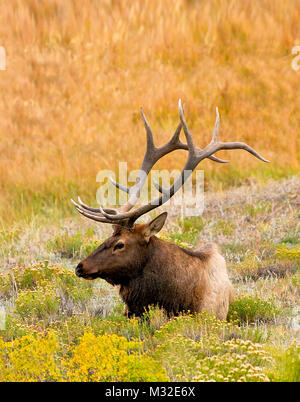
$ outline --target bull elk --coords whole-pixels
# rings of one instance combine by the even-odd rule
[[[129,195],[128,201],[119,209],[103,208],[93,208],[85,205],[78,196],[78,202],[72,201],[79,212],[86,217],[95,221],[113,225],[113,234],[76,267],[76,275],[88,280],[101,278],[113,285],[119,285],[120,296],[126,304],[128,316],[141,316],[150,305],[158,305],[170,315],[185,311],[196,312],[203,310],[215,313],[219,319],[226,319],[229,304],[233,297],[234,291],[228,276],[225,261],[216,245],[212,243],[206,244],[194,250],[184,249],[176,245],[162,240],[155,236],[162,228],[167,218],[167,212],[162,213],[149,223],[143,224],[134,223],[139,217],[164,204],[178,191],[201,161],[206,158],[219,163],[228,162],[213,156],[218,150],[244,149],[264,162],[268,162],[247,144],[240,142],[230,142],[226,143],[218,141],[218,133],[220,118],[216,108],[216,120],[211,142],[203,149],[196,147],[185,119],[180,99],[179,110],[180,122],[169,142],[159,148],[154,145],[152,131],[141,108],[141,115],[146,130],[147,140],[146,152],[135,184],[130,189],[112,180],[113,184],[122,191],[126,191]],[[162,157],[178,149],[188,151],[187,161],[181,173],[170,188],[166,189],[154,182],[160,194],[158,198],[145,205],[132,209],[136,205],[146,179],[154,164]],[[179,138],[182,127],[186,138],[186,145]]]

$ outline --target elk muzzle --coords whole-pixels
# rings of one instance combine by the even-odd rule
[[[97,272],[90,272],[90,270],[87,264],[83,261],[84,262],[80,262],[75,269],[75,274],[79,277],[83,278],[87,280],[93,280],[100,277],[101,279],[103,276]]]
[[[77,266],[75,270],[75,274],[79,277],[81,277],[83,274],[83,265],[81,261]]]

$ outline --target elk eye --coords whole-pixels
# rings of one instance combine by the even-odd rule
[[[120,249],[124,248],[124,243],[123,242],[119,242],[114,246],[114,250]]]

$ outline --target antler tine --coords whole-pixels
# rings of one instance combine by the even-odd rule
[[[218,145],[216,150],[212,152],[216,152],[220,150],[227,150],[240,149],[245,150],[250,153],[257,158],[264,162],[269,163],[271,162],[260,155],[260,154],[247,144],[242,142],[231,142],[227,143],[219,142],[216,144]]]
[[[130,188],[126,186],[120,184],[110,177],[111,178],[109,178],[112,184],[119,189],[125,192],[130,193]]]
[[[93,212],[99,213],[101,211],[99,210],[101,209],[97,208],[90,207],[83,203],[79,196],[78,198],[79,206],[84,209],[88,211]],[[108,213],[112,214],[116,214],[117,213],[116,209],[110,208],[105,208],[104,210]],[[75,206],[78,205],[75,201],[71,199],[72,202]]]
[[[80,207],[80,205],[75,202],[75,201],[71,199],[71,201],[75,206],[78,212],[84,216],[95,221],[97,221],[103,223],[115,223],[112,221],[110,221],[105,218],[105,217],[93,214],[92,212],[88,212]]]
[[[216,119],[213,133],[212,138],[212,142],[217,142],[218,140],[218,135],[220,122],[220,118],[219,114],[218,107],[216,107]]]
[[[186,138],[189,150],[189,153],[195,153],[195,148],[193,140],[187,125],[184,116],[184,114],[182,106],[181,99],[179,99],[179,103],[178,101],[180,119],[183,126],[184,131]]]
[[[143,112],[143,108],[141,106],[140,108],[140,113],[146,130],[147,138],[147,150],[148,152],[149,148],[151,149],[155,148],[154,144],[153,135],[151,129],[145,116]]]
[[[184,109],[182,106],[181,100],[180,98],[178,103],[179,107],[179,112],[180,118],[188,144],[190,144],[190,148],[195,150],[202,151],[200,148],[195,148],[192,137],[184,117]],[[208,159],[220,163],[227,163],[230,161],[220,159],[214,156],[209,156]],[[218,132],[219,123],[219,119],[218,108],[217,109],[217,119],[215,125],[215,129],[214,134],[216,131],[216,136]]]
[[[169,194],[169,190],[165,190],[154,178],[152,181],[155,187],[161,194],[165,194],[165,195]]]

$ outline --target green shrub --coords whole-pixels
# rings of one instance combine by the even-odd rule
[[[148,311],[145,312],[141,320],[140,319],[140,324],[141,330],[145,336],[152,335],[159,329],[168,322],[168,318],[164,310],[156,306],[151,306]]]
[[[241,297],[234,300],[230,305],[228,315],[229,319],[239,323],[247,323],[247,324],[259,321],[264,322],[272,321],[276,315],[280,314],[280,309],[278,308],[273,300],[266,301],[259,298],[257,296],[253,297],[249,296],[250,297]]]
[[[260,260],[255,253],[249,253],[243,261],[235,266],[237,272],[239,276],[243,278],[250,277],[252,278],[257,276],[258,271],[260,263]]]
[[[78,231],[77,233],[71,234],[67,232],[58,236],[53,239],[51,239],[47,242],[46,247],[49,252],[53,252],[65,258],[73,258],[77,257],[84,258],[97,248],[101,243],[102,241],[94,237],[94,232],[88,229],[84,234]]]
[[[291,235],[292,236],[288,236],[281,239],[280,242],[284,244],[288,243],[289,244],[299,244],[299,236],[295,236]]]
[[[285,248],[284,245],[282,247],[277,249],[275,254],[277,258],[284,259],[300,261],[300,247],[289,248]]]
[[[102,241],[96,238],[91,238],[93,239],[88,239],[84,240],[80,249],[80,257],[83,258],[87,257],[90,254],[102,243]]]
[[[77,232],[76,234],[65,233],[61,235],[57,236],[53,239],[49,240],[46,246],[47,247],[47,251],[52,252],[58,253],[62,257],[69,258],[73,258],[79,256],[81,247],[84,240],[83,236],[81,232]]]
[[[19,314],[22,319],[32,323],[36,320],[44,320],[48,321],[54,318],[58,312],[60,303],[60,299],[56,293],[55,288],[49,286],[48,288],[44,287],[38,288],[34,290],[23,290],[19,292],[18,296],[15,301],[15,309],[17,314]]]
[[[185,248],[192,248],[196,241],[198,236],[198,232],[192,231],[191,232],[187,232],[179,233],[178,232],[174,233],[169,233],[168,235],[164,234],[160,235],[159,237],[166,241],[172,242],[173,243],[180,247]]]
[[[72,301],[74,303],[85,303],[93,296],[93,284],[89,281],[79,280],[74,273],[74,272],[69,269],[50,265],[47,261],[26,268],[19,267],[15,268],[10,271],[0,275],[0,294],[8,296],[14,292],[16,293],[28,290],[39,290],[41,293],[43,288],[47,290],[55,288],[62,302]]]
[[[83,304],[90,300],[93,295],[93,284],[89,281],[81,280],[73,273],[75,272],[65,269],[60,272],[54,282],[58,293],[61,297],[62,302],[66,303],[70,301],[74,303],[79,303]]]
[[[182,228],[184,232],[196,231],[199,235],[199,232],[203,230],[205,223],[202,217],[198,216],[191,216],[193,217],[183,218],[181,222],[180,220],[179,223]]]
[[[28,325],[28,322],[24,322],[20,317],[15,314],[11,313],[7,313],[6,315],[5,328],[2,330],[0,332],[1,337],[6,341],[12,341],[17,338],[35,333],[37,331],[30,325]]]
[[[16,284],[18,290],[34,289],[38,287],[48,286],[48,284],[60,275],[63,270],[61,268],[51,265],[50,266],[48,261],[45,261],[38,264],[23,268],[24,267],[17,267],[12,270],[12,277]]]
[[[14,290],[13,287],[13,282],[11,277],[7,270],[5,271],[0,273],[0,297],[3,298],[7,298],[13,295]]]
[[[157,340],[158,344],[171,336],[176,336],[181,335],[187,338],[190,338],[196,341],[203,339],[210,336],[215,336],[223,340],[233,336],[241,336],[241,329],[229,322],[223,322],[219,320],[212,314],[206,312],[202,312],[198,314],[192,314],[180,315],[168,321],[168,322],[155,332],[154,336]]]

